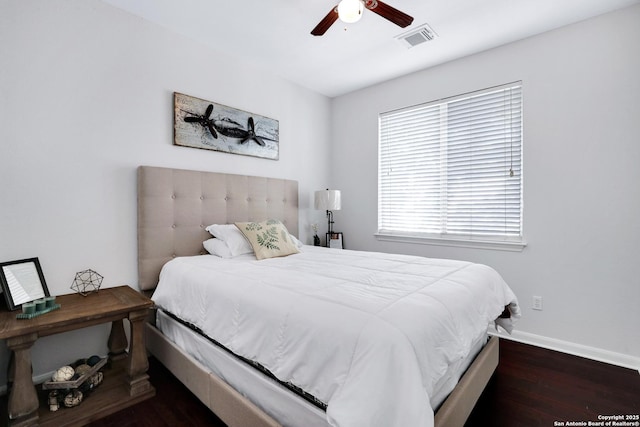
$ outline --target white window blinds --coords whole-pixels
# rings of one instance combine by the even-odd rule
[[[522,234],[522,163],[522,105],[521,82],[507,85],[381,114],[379,118],[379,192],[378,233],[422,237],[439,237],[474,240],[521,240]]]

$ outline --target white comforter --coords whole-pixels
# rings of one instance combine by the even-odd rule
[[[258,261],[251,254],[228,260],[209,255],[174,259],[164,266],[153,299],[158,306],[199,327],[209,336],[239,355],[259,362],[281,380],[292,383],[326,403],[328,423],[340,427],[416,427],[433,425],[433,411],[429,403],[432,390],[449,365],[467,356],[471,346],[486,330],[488,325],[509,305],[515,318],[520,317],[516,297],[497,272],[487,266],[465,262],[409,256],[311,247],[306,245],[300,254]]]

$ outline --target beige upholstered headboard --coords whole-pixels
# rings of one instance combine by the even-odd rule
[[[138,273],[140,290],[147,291],[156,288],[161,267],[168,261],[177,256],[191,256],[205,253],[201,243],[211,237],[205,228],[212,223],[225,224],[240,221],[261,221],[269,218],[280,219],[293,235],[298,236],[298,182],[291,180],[144,166],[139,166],[138,171]]]

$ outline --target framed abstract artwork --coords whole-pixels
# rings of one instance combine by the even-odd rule
[[[279,124],[277,120],[198,98],[174,92],[174,145],[183,146],[251,156],[275,160],[279,160]]]

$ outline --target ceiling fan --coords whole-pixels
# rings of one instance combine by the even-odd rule
[[[350,23],[358,21],[361,17],[364,8],[368,9],[399,26],[403,28],[408,26],[414,21],[412,17],[386,4],[379,0],[343,0],[327,14],[311,32],[312,36],[322,36],[339,17],[343,22]]]

